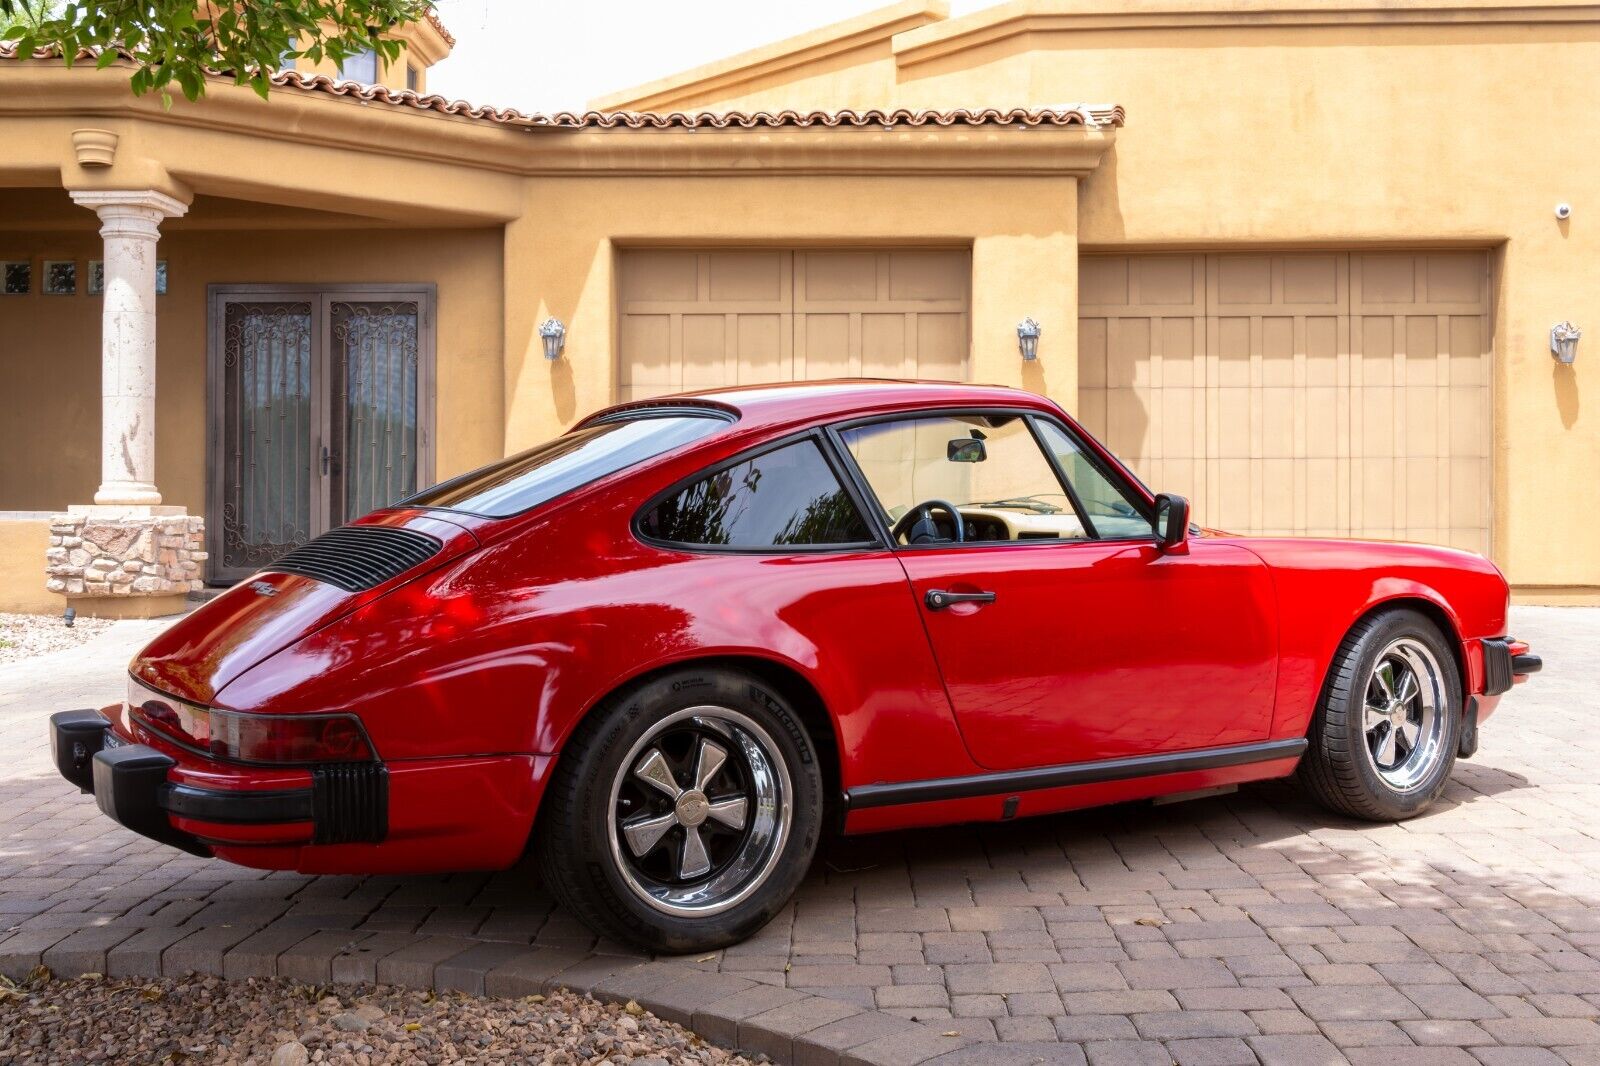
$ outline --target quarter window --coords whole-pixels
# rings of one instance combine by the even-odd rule
[[[680,544],[748,548],[865,544],[874,539],[859,511],[827,463],[815,441],[804,440],[725,467],[657,504],[641,518],[641,531],[652,539]]]

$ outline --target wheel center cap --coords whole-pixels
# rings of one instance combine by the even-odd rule
[[[690,790],[683,793],[676,802],[675,812],[680,824],[689,827],[696,827],[705,821],[709,811],[709,802],[704,794],[697,790]]]

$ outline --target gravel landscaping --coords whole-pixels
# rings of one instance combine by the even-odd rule
[[[77,618],[73,626],[68,627],[60,615],[47,615],[0,613],[0,663],[20,661],[77,646],[104,631],[114,623],[110,619]]]
[[[303,1066],[307,1063],[351,1064],[500,1062],[561,1064],[642,1063],[750,1065],[751,1060],[705,1044],[696,1036],[631,1004],[618,1007],[566,992],[517,1000],[481,999],[379,986],[308,988],[278,978],[231,981],[199,976],[158,980],[107,980],[95,974],[62,981],[39,972],[24,985],[0,984],[0,1063],[21,1065],[70,1062],[253,1064],[257,1066]]]

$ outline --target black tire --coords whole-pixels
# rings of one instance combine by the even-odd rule
[[[1454,655],[1436,623],[1418,611],[1400,608],[1381,612],[1357,622],[1335,653],[1319,704],[1308,732],[1309,747],[1298,769],[1299,780],[1314,799],[1336,813],[1381,822],[1401,821],[1423,813],[1443,790],[1455,763],[1462,720],[1462,686]],[[1374,675],[1386,653],[1398,647],[1437,672],[1433,691],[1439,730],[1424,741],[1422,727],[1411,749],[1417,761],[1407,773],[1379,768],[1383,723],[1371,727],[1367,703],[1383,696]],[[1401,758],[1398,748],[1390,748],[1396,759]]]
[[[767,924],[788,902],[806,874],[818,845],[824,818],[823,780],[814,743],[786,698],[755,676],[738,670],[691,668],[659,675],[608,700],[581,724],[563,750],[542,802],[534,843],[543,880],[563,906],[600,935],[660,953],[681,954],[716,949],[744,940]],[[625,822],[670,817],[678,819],[639,857]],[[695,858],[730,855],[700,881],[679,876],[690,868],[689,833],[705,841]],[[735,830],[707,815],[712,806],[735,805],[743,787],[755,801],[746,803],[743,825]],[[653,753],[662,756],[680,791],[678,802],[657,793],[665,787],[645,771]],[[708,786],[695,787],[708,741],[726,757]],[[699,908],[686,896],[703,892],[711,902]],[[714,804],[715,786],[727,797]],[[780,793],[778,803],[760,801]],[[719,883],[729,888],[713,896]]]

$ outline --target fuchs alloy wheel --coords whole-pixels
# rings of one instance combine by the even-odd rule
[[[1461,683],[1455,659],[1436,625],[1424,615],[1406,608],[1376,614],[1353,627],[1336,653],[1324,694],[1308,735],[1310,746],[1300,768],[1300,777],[1315,798],[1337,812],[1386,822],[1412,817],[1424,811],[1442,791],[1454,764],[1461,724]]]
[[[754,676],[733,670],[680,671],[652,680],[601,707],[581,725],[560,755],[556,773],[544,798],[535,842],[545,882],[564,906],[601,934],[657,951],[682,953],[721,947],[747,937],[769,921],[793,895],[815,852],[822,823],[822,780],[810,736],[785,699]]]

